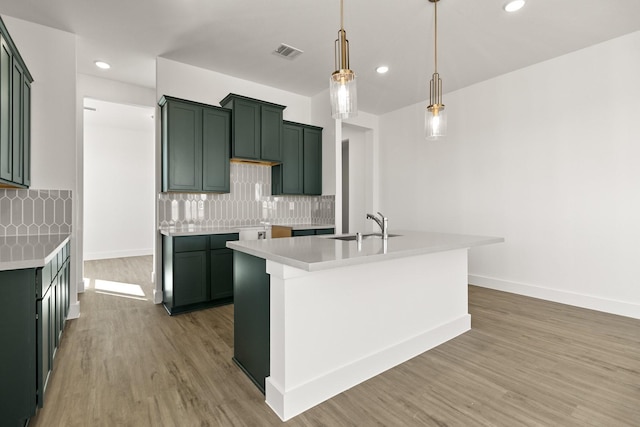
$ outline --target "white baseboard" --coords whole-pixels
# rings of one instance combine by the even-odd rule
[[[153,255],[153,249],[149,248],[150,249],[127,250],[117,251],[113,251],[90,253],[84,253],[84,260],[86,261],[106,259],[119,258]]]
[[[481,276],[473,275],[469,275],[468,280],[469,284],[502,291],[536,298],[594,310],[633,318],[640,319],[640,305],[621,301],[607,299],[595,296],[548,288]]]
[[[443,343],[471,329],[471,316],[467,314],[450,322],[436,327],[397,345],[366,357],[313,380],[294,389],[285,391],[268,376],[265,381],[266,395],[266,402],[282,420],[286,421],[321,402],[330,398],[348,389]]]
[[[154,304],[161,304],[163,301],[163,292],[156,289],[153,289],[153,294]]]
[[[76,319],[80,317],[80,304],[81,303],[78,302],[70,304],[69,309],[67,316],[67,319]]]

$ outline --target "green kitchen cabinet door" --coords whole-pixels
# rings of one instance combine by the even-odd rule
[[[22,117],[22,130],[23,167],[23,184],[28,187],[30,186],[31,168],[31,84],[28,79],[23,79],[23,101],[22,108],[23,112]]]
[[[226,249],[210,250],[210,294],[211,300],[216,300],[233,297],[233,251]]]
[[[230,142],[231,122],[230,111],[225,109],[213,108],[203,108],[203,125],[202,129],[203,151],[203,176],[202,191],[226,193],[230,192]]]
[[[39,302],[38,300],[38,323],[37,332],[38,336],[37,373],[37,404],[39,408],[43,408],[46,389],[53,368],[54,338],[53,318],[55,310],[52,306],[52,291],[50,287]]]
[[[8,181],[12,180],[13,173],[12,169],[13,163],[11,118],[12,98],[11,91],[12,87],[11,83],[12,71],[12,54],[6,41],[1,35],[0,37],[0,179]]]
[[[302,194],[303,190],[303,128],[292,124],[285,124],[284,129],[282,167],[282,190],[283,194]]]
[[[282,161],[283,118],[283,108],[269,105],[261,105],[261,132],[260,157],[262,160],[278,162]]]
[[[24,425],[25,421],[35,414],[36,404],[36,359],[37,343],[36,328],[35,269],[0,271],[0,299],[5,302],[0,313],[0,336],[2,340],[0,348],[0,425],[15,426]]]
[[[304,128],[304,189],[303,193],[306,195],[322,195],[322,132],[320,129],[308,128]]]
[[[233,131],[234,137],[232,157],[239,158],[259,160],[261,148],[261,105],[258,103],[243,99],[233,99]]]
[[[163,131],[163,167],[167,168],[163,173],[163,191],[202,191],[202,164],[202,108],[196,105],[174,101],[169,101],[163,111],[163,126],[167,126]]]
[[[309,236],[314,235],[316,234],[314,229],[304,229],[302,230],[292,230],[292,237]]]
[[[13,157],[12,178],[12,182],[19,184],[23,184],[24,180],[24,165],[25,161],[24,154],[24,128],[23,119],[24,95],[23,91],[24,83],[24,71],[14,56],[12,67],[12,152]]]
[[[174,305],[179,306],[204,302],[208,300],[207,265],[207,251],[195,251],[193,252],[183,252],[174,254],[173,272],[173,280],[175,284],[173,289]]]

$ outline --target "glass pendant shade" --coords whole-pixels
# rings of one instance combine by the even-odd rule
[[[432,140],[446,136],[447,126],[447,116],[444,104],[434,104],[427,107],[425,111],[425,138]]]
[[[333,73],[330,78],[330,99],[332,111],[332,117],[335,119],[345,119],[357,116],[357,97],[356,76],[354,72],[348,69],[342,69]]]

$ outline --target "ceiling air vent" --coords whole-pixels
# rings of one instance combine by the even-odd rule
[[[303,51],[294,47],[285,44],[281,44],[281,45],[277,47],[273,53],[278,56],[280,56],[290,60],[295,58],[304,52]]]

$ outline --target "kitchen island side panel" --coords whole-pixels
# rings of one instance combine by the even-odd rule
[[[233,255],[234,293],[234,360],[264,394],[265,388],[265,379],[269,374],[269,315],[270,283],[269,276],[266,272],[266,260],[240,252],[234,251]]]
[[[272,261],[267,261],[267,271],[271,277],[270,352],[270,375],[266,381],[266,401],[283,420],[287,420],[329,398],[453,338],[470,329],[467,294],[467,248],[313,272],[306,271]]]

